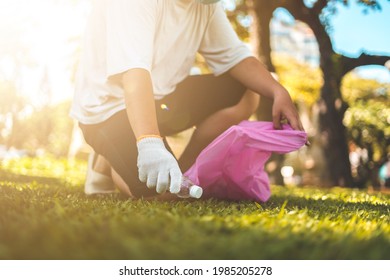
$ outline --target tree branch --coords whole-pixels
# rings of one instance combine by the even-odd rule
[[[350,71],[356,68],[356,67],[368,65],[380,65],[384,66],[387,61],[390,61],[390,56],[368,55],[370,54],[363,53],[357,58],[352,58],[344,56],[341,57],[342,65],[342,74],[344,75]]]
[[[299,19],[303,21],[307,21],[303,19],[310,13],[310,9],[303,4],[305,3],[301,0],[280,0],[279,2],[281,7],[283,7],[287,9],[296,19]]]
[[[318,0],[313,6],[312,10],[317,14],[321,14],[321,12],[327,5],[329,1],[327,0]]]
[[[318,14],[315,9],[322,10],[326,6],[329,1],[327,0],[318,0],[313,8],[310,8],[305,5],[303,0],[278,0],[279,6],[286,8],[293,16],[296,19],[306,23],[313,31],[317,40],[319,45],[320,51],[323,55],[330,55],[333,51],[332,44],[329,35],[319,18],[320,11]]]

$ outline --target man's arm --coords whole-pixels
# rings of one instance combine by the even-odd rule
[[[249,89],[263,96],[273,99],[274,101],[272,112],[273,121],[275,129],[280,129],[282,120],[286,118],[294,130],[304,130],[297,111],[287,90],[274,79],[271,74],[263,65],[263,64],[253,57],[250,57],[243,60],[232,68],[229,72],[233,77],[239,81]]]
[[[145,135],[161,135],[158,128],[152,84],[150,73],[146,70],[140,68],[138,69],[132,69],[126,72],[122,76],[122,83],[125,93],[125,98],[127,114],[134,133],[136,138]]]
[[[182,174],[176,159],[166,148],[162,139],[158,128],[152,82],[149,72],[147,70],[135,68],[125,72],[122,76],[122,83],[125,93],[125,99],[128,118],[134,133],[137,140],[138,157],[137,162],[139,177],[140,181],[145,183],[150,188],[156,188],[157,193],[164,193],[169,187],[170,193],[178,193],[180,189]]]

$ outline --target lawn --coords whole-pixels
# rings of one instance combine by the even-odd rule
[[[268,202],[260,204],[248,201],[234,202],[211,200],[197,201],[163,202],[126,199],[119,194],[93,197],[83,195],[83,183],[86,166],[86,161],[69,161],[50,158],[26,159],[16,161],[3,161],[0,166],[0,259],[390,259],[390,195],[338,188],[324,189],[311,187],[299,188],[272,186],[272,198]]]

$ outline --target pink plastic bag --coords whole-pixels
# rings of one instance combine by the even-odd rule
[[[289,125],[283,125],[283,130],[274,130],[272,122],[260,122],[244,121],[237,125],[231,127],[218,137],[202,151],[191,168],[184,175],[186,176],[196,184],[202,186],[204,191],[203,197],[209,198],[212,197],[221,199],[236,200],[252,200],[264,202],[268,200],[271,195],[268,176],[264,169],[265,164],[272,152],[281,153],[287,153],[298,149],[306,143],[307,137],[306,132],[293,130]]]

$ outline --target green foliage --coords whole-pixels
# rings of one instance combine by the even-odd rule
[[[35,151],[38,149],[42,149],[56,156],[66,156],[71,140],[73,125],[73,121],[69,116],[70,101],[51,106],[46,106],[38,110],[27,119],[25,123],[25,129],[29,131],[29,136],[24,143],[26,148],[31,151]]]
[[[355,102],[354,107],[349,110],[346,115],[345,120],[346,124],[352,129],[351,134],[353,139],[363,146],[367,143],[371,144],[385,138],[390,139],[390,128],[389,124],[390,108],[386,103],[373,100],[367,101],[359,101]],[[355,130],[359,130],[359,135],[357,134]]]
[[[344,76],[341,88],[342,92],[343,98],[351,107],[357,100],[363,100],[367,101],[370,100],[375,99],[381,102],[387,102],[390,98],[390,83],[381,83],[376,80],[370,79],[364,79],[360,78],[353,73],[350,73]]]
[[[375,100],[370,100],[366,101],[362,100],[357,100],[354,104],[346,113],[344,120],[349,129],[349,137],[359,146],[363,148],[368,148],[374,152],[373,157],[369,160],[380,161],[385,157],[390,150],[387,150],[390,144],[390,108],[389,106],[390,102],[383,102]]]
[[[342,86],[342,91],[344,99],[349,103],[349,108],[345,114],[344,123],[348,128],[348,138],[361,148],[365,148],[368,152],[367,169],[375,171],[376,167],[382,164],[390,150],[390,84],[381,84],[375,80],[359,79],[351,73],[344,78]]]
[[[72,119],[68,116],[70,101],[54,105],[48,105],[38,108],[31,108],[31,112],[26,115],[18,104],[18,111],[7,113],[12,115],[12,128],[0,138],[0,144],[4,144],[8,146],[26,150],[33,154],[40,150],[58,156],[66,156],[71,138],[73,123]],[[0,130],[5,131],[5,127],[6,113],[0,111]],[[11,108],[11,101],[4,104]],[[25,102],[23,106],[27,106]]]
[[[390,217],[389,212],[390,196],[382,194],[369,194],[359,191],[342,189],[292,188],[272,187],[272,198],[266,203],[216,201],[218,200],[166,202],[124,199],[120,194],[86,197],[82,191],[83,175],[85,171],[85,162],[70,162],[54,160],[49,158],[40,158],[2,163],[0,173],[0,259],[388,259],[390,255]]]
[[[302,102],[310,106],[314,104],[318,99],[320,94],[320,90],[323,82],[322,77],[322,73],[318,67],[313,67],[299,62],[290,57],[284,56],[280,56],[274,55],[272,59],[278,75],[280,83],[284,85],[292,96],[293,100]]]

